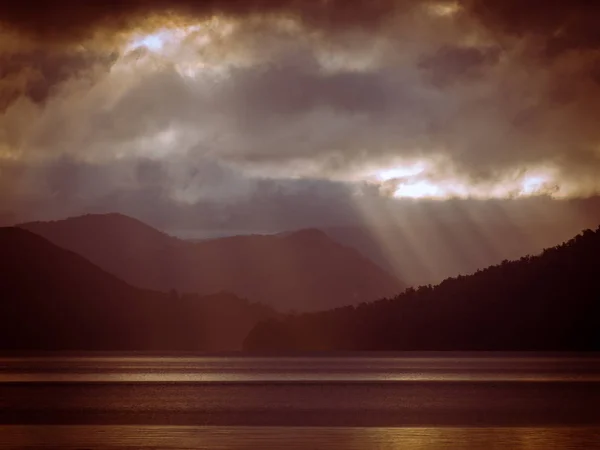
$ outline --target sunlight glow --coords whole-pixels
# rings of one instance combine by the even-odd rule
[[[119,148],[115,150],[115,157],[118,159],[126,159],[134,155],[155,160],[160,160],[165,158],[183,154],[187,151],[189,146],[186,141],[185,130],[172,125],[166,128],[131,141],[123,145]]]
[[[181,76],[191,78],[203,75],[222,75],[225,71],[227,64],[222,60],[216,61],[213,54],[213,58],[208,57],[206,53],[210,45],[233,32],[234,24],[218,18],[213,18],[199,24],[175,27],[171,26],[161,27],[150,33],[134,32],[123,47],[121,59],[116,66],[116,70],[127,71],[138,69],[150,70],[166,66],[174,67]]]
[[[521,195],[534,195],[537,193],[541,193],[548,192],[550,188],[551,179],[547,176],[543,175],[532,175],[524,178],[522,182]]]
[[[137,49],[141,47],[145,47],[153,51],[159,51],[163,47],[165,39],[161,34],[163,33],[156,33],[147,36],[143,36],[139,38],[133,40],[128,46],[127,50],[130,51]]]
[[[446,194],[443,189],[427,181],[423,180],[412,183],[400,184],[394,192],[394,197],[418,198],[443,198]]]
[[[426,170],[426,165],[422,162],[416,162],[418,163],[400,165],[387,169],[377,171],[375,174],[376,179],[380,181],[385,181],[393,179],[414,176],[422,173]]]
[[[433,3],[428,5],[428,9],[429,13],[435,16],[446,17],[450,17],[456,14],[461,9],[460,5],[456,2],[441,2],[437,3]]]
[[[173,29],[163,28],[151,34],[135,34],[125,47],[125,52],[130,52],[144,47],[150,51],[158,53],[164,50],[166,46],[175,44],[176,45],[180,45],[186,37],[202,28],[200,25],[190,26],[179,29]]]
[[[557,198],[568,196],[568,189],[558,183],[559,176],[557,170],[546,167],[526,170],[522,169],[507,173],[492,180],[476,183],[447,170],[449,164],[442,161],[428,161],[422,160],[417,162],[398,164],[386,169],[380,169],[372,173],[370,179],[381,186],[382,191],[396,198],[428,199],[473,198],[483,199],[525,197],[543,195],[548,195]]]

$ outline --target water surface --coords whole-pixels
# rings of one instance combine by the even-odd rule
[[[0,359],[0,448],[242,448],[249,449],[280,448],[332,449],[407,448],[600,448],[600,358],[596,355],[549,355],[437,354],[368,356],[363,354],[325,357],[184,357],[114,356],[73,357],[55,356]]]

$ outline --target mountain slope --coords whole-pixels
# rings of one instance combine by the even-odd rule
[[[469,274],[479,269],[497,264],[506,259],[511,260],[529,254],[536,254],[546,248],[567,240],[582,229],[598,223],[590,220],[588,224],[581,225],[582,220],[566,220],[549,223],[538,222],[527,224],[513,224],[509,221],[490,222],[484,224],[462,219],[451,221],[435,217],[430,220],[423,220],[396,226],[391,225],[367,227],[342,227],[324,228],[325,233],[339,243],[354,248],[390,273],[402,278],[407,285],[414,286],[425,284],[436,284],[449,277]]]
[[[0,332],[0,348],[14,350],[22,349],[99,350],[151,350],[155,351],[233,349],[239,348],[243,338],[258,319],[273,316],[272,312],[259,305],[252,305],[229,294],[221,294],[206,298],[191,295],[181,296],[138,289],[109,274],[75,253],[65,250],[30,232],[17,228],[0,228],[0,312],[3,322]]]
[[[405,286],[374,263],[353,249],[339,244],[319,230],[306,230],[278,235],[258,235],[229,237],[194,243],[173,238],[129,217],[116,214],[104,215],[91,215],[52,222],[24,223],[21,227],[40,235],[62,247],[78,253],[111,273],[136,286],[166,291],[172,289],[203,294],[226,291],[283,309],[312,310],[325,309],[370,300],[400,292]]]
[[[527,256],[512,262],[506,261],[471,275],[448,279],[434,287],[428,286],[407,290],[397,297],[351,307],[263,322],[257,325],[244,342],[248,350],[543,350],[563,351],[572,350],[600,350],[600,227],[595,231],[587,230],[565,244],[548,249],[536,257]]]
[[[179,250],[185,246],[185,242],[167,235],[135,219],[119,214],[93,215],[91,214],[57,221],[45,222],[33,222],[18,226],[39,235],[59,246],[77,253],[112,274],[135,286],[166,291],[177,287],[171,281],[177,274],[173,272],[172,260],[176,258]]]

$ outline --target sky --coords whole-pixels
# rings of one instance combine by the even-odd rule
[[[592,1],[492,0],[432,1],[386,0],[242,1],[138,0],[98,2],[71,0],[0,2],[0,223],[59,218],[91,212],[123,212],[179,234],[193,235],[201,230],[272,231],[310,226],[329,226],[391,221],[427,211],[446,218],[461,213],[484,220],[558,220],[599,211],[600,177],[600,3]]]

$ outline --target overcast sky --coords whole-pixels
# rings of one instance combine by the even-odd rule
[[[307,226],[348,224],[432,206],[443,215],[464,207],[482,214],[501,208],[513,216],[543,212],[554,219],[594,209],[600,189],[600,3],[578,0],[552,2],[537,0],[392,1],[388,0],[224,1],[142,1],[103,2],[24,0],[0,3],[0,222],[64,217],[89,212],[120,211],[170,230],[192,231],[200,229],[275,230]]]

